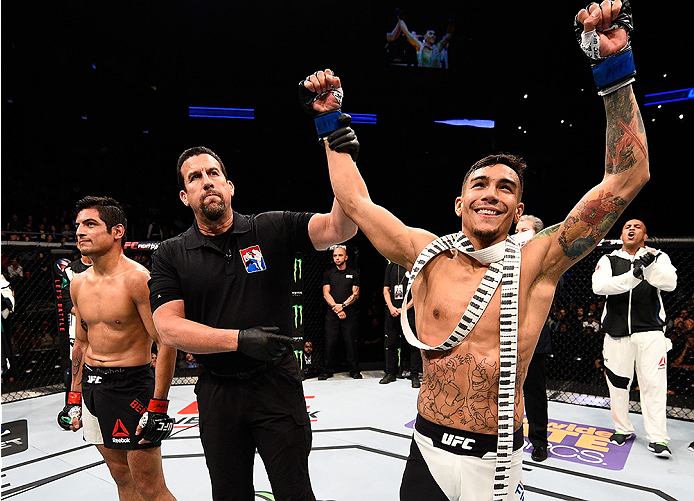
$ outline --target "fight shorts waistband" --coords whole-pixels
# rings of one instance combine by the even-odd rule
[[[141,366],[123,367],[96,367],[85,363],[83,366],[83,375],[99,376],[103,379],[116,379],[129,376],[150,369],[150,364],[146,364]]]
[[[484,434],[451,428],[431,422],[427,420],[418,414],[415,424],[415,429],[422,435],[430,439],[435,447],[457,455],[461,455],[482,457],[487,453],[496,453],[498,439],[497,435]],[[520,428],[514,433],[513,450],[515,451],[524,446],[524,440],[522,428]]]

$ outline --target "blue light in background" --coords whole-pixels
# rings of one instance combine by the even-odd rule
[[[495,120],[462,119],[450,119],[446,120],[435,121],[435,123],[438,123],[456,126],[468,126],[482,128],[495,128]]]
[[[201,107],[195,107],[191,106],[189,109],[189,117],[204,118],[220,118],[243,119],[254,119],[254,109],[240,108]]]
[[[694,99],[694,88],[688,88],[679,90],[664,92],[645,95],[644,106],[687,100]]]
[[[367,114],[351,113],[350,115],[352,118],[352,123],[359,124],[377,124],[377,114]]]

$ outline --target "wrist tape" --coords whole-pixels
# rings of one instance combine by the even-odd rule
[[[593,66],[593,72],[594,80],[598,89],[598,94],[602,96],[613,92],[631,83],[635,80],[634,76],[636,73],[633,57],[633,53],[630,49],[625,52],[616,54],[607,58],[606,60]]]
[[[68,397],[67,403],[73,405],[81,405],[82,403],[82,396],[80,392],[71,392],[73,391],[69,392]]]
[[[157,413],[166,414],[168,410],[169,401],[165,400],[152,398],[149,403],[147,410],[148,412],[152,412]]]
[[[338,118],[343,112],[339,109],[319,114],[315,118],[316,129],[319,138],[323,138],[342,127],[342,126],[338,120]]]

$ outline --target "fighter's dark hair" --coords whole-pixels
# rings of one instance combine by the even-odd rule
[[[203,146],[196,146],[198,147],[193,147],[186,150],[180,155],[177,164],[177,174],[178,184],[181,190],[186,191],[185,182],[181,170],[183,164],[189,158],[200,155],[207,154],[213,157],[219,164],[226,181],[228,177],[226,169],[221,159],[218,155],[208,148]]]
[[[110,232],[113,227],[118,224],[122,224],[124,228],[124,236],[127,229],[127,219],[124,211],[119,202],[112,198],[106,197],[86,196],[77,202],[74,209],[75,216],[83,210],[92,208],[96,209],[101,220],[105,223],[107,231]],[[125,235],[120,242],[123,246],[125,242]]]
[[[498,154],[493,154],[483,158],[472,165],[465,175],[462,187],[464,188],[473,172],[484,167],[499,164],[505,165],[512,169],[518,176],[520,185],[519,186],[519,202],[522,198],[524,179],[523,174],[527,166],[524,160],[518,156],[506,153],[500,153]]]

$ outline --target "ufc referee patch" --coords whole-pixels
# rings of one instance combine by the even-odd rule
[[[239,251],[241,255],[243,263],[246,269],[247,273],[252,273],[266,270],[266,266],[259,246],[255,245]]]

